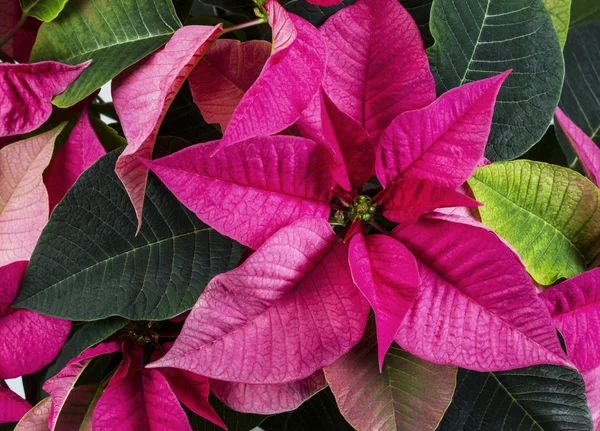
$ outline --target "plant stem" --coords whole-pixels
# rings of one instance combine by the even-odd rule
[[[224,35],[224,34],[236,31],[242,29],[265,23],[267,21],[263,18],[259,18],[245,23],[226,28],[221,31],[220,36]]]
[[[381,233],[387,235],[391,234],[390,233],[389,231],[376,222],[374,221],[370,221],[372,222],[367,223]]]
[[[27,14],[23,13],[18,23],[8,32],[1,38],[0,39],[0,48],[8,42],[24,24],[27,17]]]

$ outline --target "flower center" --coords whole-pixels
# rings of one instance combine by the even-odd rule
[[[376,210],[377,205],[371,202],[371,198],[368,196],[362,195],[354,200],[351,212],[351,217],[360,221],[366,222],[371,221],[374,217]]]

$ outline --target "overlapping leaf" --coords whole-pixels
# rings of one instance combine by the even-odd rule
[[[151,176],[147,192],[147,206],[144,216],[144,225],[139,235],[135,236],[137,221],[130,205],[128,196],[114,173],[114,164],[121,151],[115,151],[104,157],[84,173],[53,213],[32,257],[18,301],[22,307],[34,309],[49,315],[68,317],[74,320],[96,320],[111,316],[121,316],[134,320],[145,319],[160,320],[175,316],[191,308],[206,284],[212,277],[237,265],[242,249],[235,242],[216,233],[178,203],[159,181]]]
[[[35,17],[43,21],[51,21],[57,17],[67,2],[67,0],[20,0],[20,4],[23,10],[27,15]]]
[[[495,164],[479,168],[469,182],[476,199],[484,204],[479,210],[483,223],[492,228],[515,248],[523,260],[529,273],[541,284],[549,285],[560,278],[570,278],[582,272],[597,259],[600,252],[600,192],[594,184],[577,173],[569,169],[543,163],[522,160]]]
[[[571,0],[544,0],[544,3],[551,17],[554,26],[558,35],[559,41],[562,47],[564,47],[567,37],[567,33],[569,29],[571,4]]]
[[[458,2],[433,2],[430,25],[436,43],[427,51],[439,94],[468,82],[492,76],[509,69],[515,70],[507,79],[505,86],[499,93],[486,155],[492,161],[511,159],[523,154],[541,138],[549,125],[560,95],[564,70],[560,44],[549,14],[541,0],[529,0],[526,4],[521,0],[467,0]]]
[[[141,0],[133,2],[124,2],[117,0],[69,0],[58,18],[42,25],[31,55],[31,61],[54,60],[73,65],[93,58],[93,63],[69,89],[52,101],[58,106],[64,107],[70,106],[83,99],[129,66],[140,60],[167,42],[171,36],[181,25],[176,15],[171,0]]]

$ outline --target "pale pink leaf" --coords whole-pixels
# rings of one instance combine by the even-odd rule
[[[88,115],[87,108],[85,108],[65,143],[57,151],[44,175],[44,182],[48,190],[50,211],[54,208],[82,173],[101,157],[106,154],[106,151],[100,142],[90,123]]]
[[[243,244],[255,249],[280,228],[303,216],[317,217],[326,220],[329,216],[329,203],[335,183],[331,175],[332,159],[327,150],[312,141],[296,137],[275,136],[256,138],[227,147],[210,158],[219,141],[191,146],[164,158],[146,162],[150,168],[182,203],[206,223],[221,233]]]
[[[352,283],[347,263],[347,248],[342,242],[334,246],[335,234],[327,222],[319,219],[303,218],[280,230],[270,238],[238,268],[215,277],[209,284],[194,307],[173,347],[163,358],[148,366],[183,368],[214,379],[255,384],[271,384],[291,382],[307,377],[348,351],[361,337],[369,311],[368,303]]]
[[[51,399],[48,397],[41,401],[28,412],[23,417],[18,423],[14,431],[49,431],[48,425],[47,425],[51,407]]]
[[[414,223],[421,215],[442,207],[477,207],[482,205],[468,196],[452,189],[438,185],[428,179],[406,178],[399,178],[385,191],[381,199],[383,207],[383,215],[390,220],[399,223]]]
[[[349,265],[354,282],[369,302],[374,311],[377,328],[378,357],[380,370],[386,354],[403,319],[410,309],[416,296],[420,280],[416,260],[406,247],[390,236],[376,234],[367,236],[361,235],[355,235],[349,243]]]
[[[580,371],[585,381],[588,400],[596,429],[600,428],[600,268],[596,268],[565,281],[542,292],[540,297],[548,308],[552,317],[552,321],[564,338],[569,358]]]
[[[218,150],[227,146],[253,137],[270,135],[280,132],[297,121],[301,114],[317,93],[324,75],[327,52],[319,33],[311,24],[292,14],[288,14],[276,1],[271,0],[267,4],[271,25],[275,26],[272,53],[255,83],[248,90],[233,113]],[[292,28],[298,33],[294,39]],[[276,23],[272,22],[276,18]]]
[[[360,0],[353,5],[344,8],[332,16],[319,28],[330,54],[323,86],[333,102],[365,128],[376,143],[383,131],[397,115],[405,111],[418,109],[428,105],[436,98],[435,86],[418,28],[413,19],[397,0]]]
[[[378,366],[378,350],[373,319],[369,319],[363,338],[351,351],[324,369],[327,381],[337,401],[340,411],[351,425],[359,431],[435,430],[451,401],[456,384],[457,367],[431,363],[402,350],[395,343],[391,346],[382,371]]]
[[[49,217],[48,195],[42,179],[42,175],[52,156],[55,139],[63,128],[64,124],[48,132],[8,145],[0,150],[0,267],[16,261],[29,259],[34,247]]]
[[[52,397],[52,406],[48,424],[49,430],[54,430],[60,416],[69,396],[74,389],[78,379],[90,363],[95,357],[120,351],[121,343],[116,341],[99,344],[98,346],[86,349],[82,354],[68,362],[68,364],[57,374],[45,382],[42,388]]]
[[[241,412],[267,415],[276,414],[297,409],[305,401],[327,386],[323,372],[320,370],[309,377],[288,383],[276,384],[251,384],[211,380],[211,391],[222,401],[234,410]]]
[[[566,115],[558,106],[555,113],[555,118],[566,136],[571,146],[575,152],[587,176],[594,184],[599,185],[600,177],[600,149],[592,139],[588,136],[570,119]]]
[[[232,115],[245,93],[257,79],[271,52],[271,45],[265,41],[253,40],[245,42],[227,39],[221,39],[214,42],[208,51],[193,70],[189,77],[189,83],[194,101],[199,108],[204,118],[208,123],[219,124],[224,132]]]
[[[183,404],[199,416],[215,424],[224,429],[227,429],[227,427],[209,402],[210,387],[208,378],[188,371],[172,368],[159,368],[158,370],[167,380],[173,392],[179,400]],[[161,346],[163,350],[162,352],[156,351],[151,357],[151,362],[160,358],[171,349],[173,343],[166,343]]]
[[[455,189],[461,185],[471,176],[482,159],[490,130],[496,96],[503,82],[510,71],[495,76],[463,85],[446,92],[432,104],[422,109],[403,113],[394,120],[382,135],[376,163],[376,174],[382,185],[387,186],[398,178],[407,178],[428,179],[439,185]]]
[[[28,310],[10,308],[10,304],[18,293],[23,276],[27,267],[27,262],[19,261],[0,268],[0,379],[12,378],[35,372],[51,362],[61,349],[71,329],[71,322],[47,316]]]
[[[218,34],[221,29],[221,24],[213,27],[205,26],[186,26],[176,31],[167,44],[151,55],[127,69],[113,80],[112,91],[114,106],[121,122],[128,145],[118,159],[115,171],[126,189],[135,209],[138,221],[138,232],[141,225],[144,198],[148,173],[148,168],[139,160],[151,158],[157,134],[163,119],[174,98],[187,77]]]
[[[17,394],[8,388],[5,387],[0,384],[0,424],[13,422],[17,422],[31,409],[31,405]]]
[[[506,370],[540,364],[552,364],[572,366],[565,356],[547,310],[536,294],[536,289],[527,273],[513,252],[493,232],[470,225],[427,218],[423,218],[416,223],[396,228],[393,233],[416,257],[422,282],[420,291],[395,338],[402,348],[428,361],[453,365],[478,371]]]
[[[75,66],[49,61],[31,64],[18,64],[0,63],[0,136],[8,136],[25,133],[35,130],[49,118],[52,111],[51,98],[64,91],[81,73],[91,62],[87,62]]]

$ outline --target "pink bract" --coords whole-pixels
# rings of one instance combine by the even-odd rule
[[[540,297],[548,308],[552,317],[552,321],[564,338],[569,358],[581,372],[586,385],[586,392],[596,430],[600,425],[600,284],[600,267],[579,275],[550,288],[541,293]]]
[[[213,27],[203,26],[187,26],[178,30],[164,47],[128,69],[114,79],[112,90],[114,105],[122,125],[128,144],[125,150],[119,157],[115,170],[127,191],[135,209],[138,221],[138,232],[141,224],[143,205],[148,173],[148,168],[139,160],[151,158],[158,130],[166,112],[183,83],[221,29],[221,24]]]
[[[17,422],[31,409],[31,405],[10,389],[0,385],[0,424],[13,422]]]
[[[324,220],[303,218],[280,230],[270,238],[238,268],[215,277],[209,284],[193,309],[172,349],[161,360],[149,365],[153,367],[173,367],[185,369],[219,380],[256,384],[274,384],[291,382],[307,377],[348,351],[360,338],[364,329],[369,306],[352,282],[347,265],[347,248],[342,242],[334,246],[335,234]]]
[[[81,73],[91,62],[87,62],[74,66],[48,61],[31,64],[14,64],[0,63],[0,137],[21,134],[35,130],[49,118],[52,111],[51,98],[64,91]]]
[[[323,87],[334,103],[366,129],[375,141],[395,117],[403,112],[421,108],[430,104],[436,98],[435,86],[418,28],[411,16],[396,0],[362,0],[341,10],[329,18],[319,29],[330,53]]]

